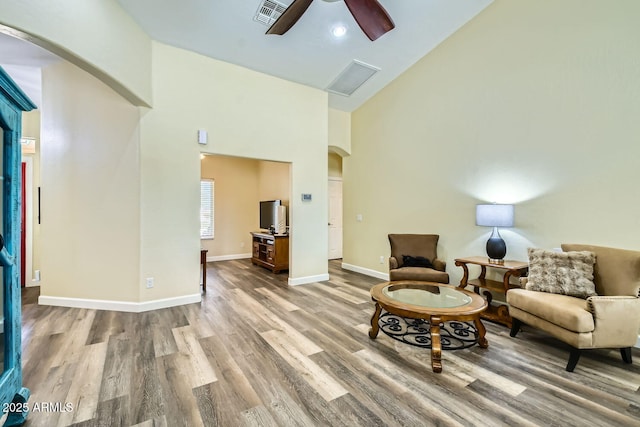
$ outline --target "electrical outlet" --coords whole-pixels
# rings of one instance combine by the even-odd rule
[[[384,264],[384,256],[380,256],[379,260],[380,264]]]
[[[146,278],[146,288],[153,288],[154,286],[154,278],[152,277],[148,277],[150,278]]]

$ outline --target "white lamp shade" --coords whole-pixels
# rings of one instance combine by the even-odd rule
[[[501,227],[511,227],[514,223],[514,205],[498,204],[481,204],[476,206],[476,225],[480,226]]]

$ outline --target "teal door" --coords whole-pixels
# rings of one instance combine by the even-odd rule
[[[20,274],[20,228],[21,188],[21,149],[20,144],[22,111],[31,111],[35,106],[17,86],[0,66],[0,225],[0,276],[2,287],[0,318],[2,326],[1,335],[2,360],[0,362],[0,415],[7,415],[5,426],[19,425],[24,422],[28,411],[29,390],[22,386],[21,345],[21,307]]]

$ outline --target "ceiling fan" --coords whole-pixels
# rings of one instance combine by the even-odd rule
[[[386,11],[377,0],[343,0],[357,23],[370,40],[374,41],[381,36],[395,27],[394,23]],[[272,34],[283,35],[296,23],[309,7],[313,0],[294,0],[290,5],[274,23],[265,34]],[[324,0],[327,1],[337,1],[335,0]]]

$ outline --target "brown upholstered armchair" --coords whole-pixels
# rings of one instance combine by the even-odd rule
[[[431,234],[389,234],[388,236],[391,248],[391,255],[389,259],[389,275],[391,281],[404,280],[411,280],[435,282],[449,284],[449,276],[446,272],[446,264],[444,261],[437,259],[437,244],[439,239],[439,235]],[[411,266],[405,264],[412,264],[413,260],[418,266]],[[428,260],[427,266],[423,266],[424,259]]]
[[[640,327],[640,252],[596,246],[573,244],[562,244],[563,251],[587,251],[595,253],[596,257],[593,275],[597,296],[590,296],[585,299],[566,295],[520,289],[512,289],[507,292],[507,300],[513,321],[511,334],[514,338],[523,323],[540,329],[569,344],[572,348],[566,370],[572,372],[576,365],[583,349],[608,348],[619,348],[624,363],[632,363],[631,348],[636,344]],[[522,285],[527,284],[525,278]]]

